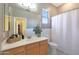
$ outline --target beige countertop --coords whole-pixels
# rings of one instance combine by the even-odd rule
[[[1,51],[7,50],[13,48],[18,47],[24,45],[30,44],[31,43],[38,42],[43,40],[47,40],[49,38],[43,37],[38,37],[40,38],[36,37],[32,37],[31,39],[26,38],[14,43],[6,43],[6,39],[2,42],[1,47]]]

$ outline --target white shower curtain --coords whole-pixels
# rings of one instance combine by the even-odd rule
[[[75,9],[77,10],[74,10],[60,14],[56,16],[52,17],[52,41],[58,44],[57,50],[58,49],[62,51],[67,54],[79,54],[79,9]]]

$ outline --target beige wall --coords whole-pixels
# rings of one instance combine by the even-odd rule
[[[49,3],[39,3],[38,6],[38,11],[36,11],[40,13],[38,14],[40,14],[43,8],[48,9],[51,17],[52,16],[53,16],[57,14],[57,8],[51,4]]]
[[[50,8],[50,16],[53,16],[57,14],[57,8],[54,6],[52,5],[48,8]]]
[[[68,11],[74,9],[79,8],[79,3],[65,3],[65,4],[57,8],[58,13],[60,13]]]

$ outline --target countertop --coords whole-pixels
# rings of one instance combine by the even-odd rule
[[[14,48],[25,45],[32,43],[41,41],[49,39],[45,37],[33,37],[30,39],[26,38],[14,43],[6,43],[6,39],[2,42],[1,47],[1,51],[7,50],[13,48]]]

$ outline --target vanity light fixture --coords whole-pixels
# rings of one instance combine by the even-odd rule
[[[35,3],[19,3],[17,4],[21,6],[21,7],[30,11],[34,11],[33,12],[37,11],[37,4]]]

